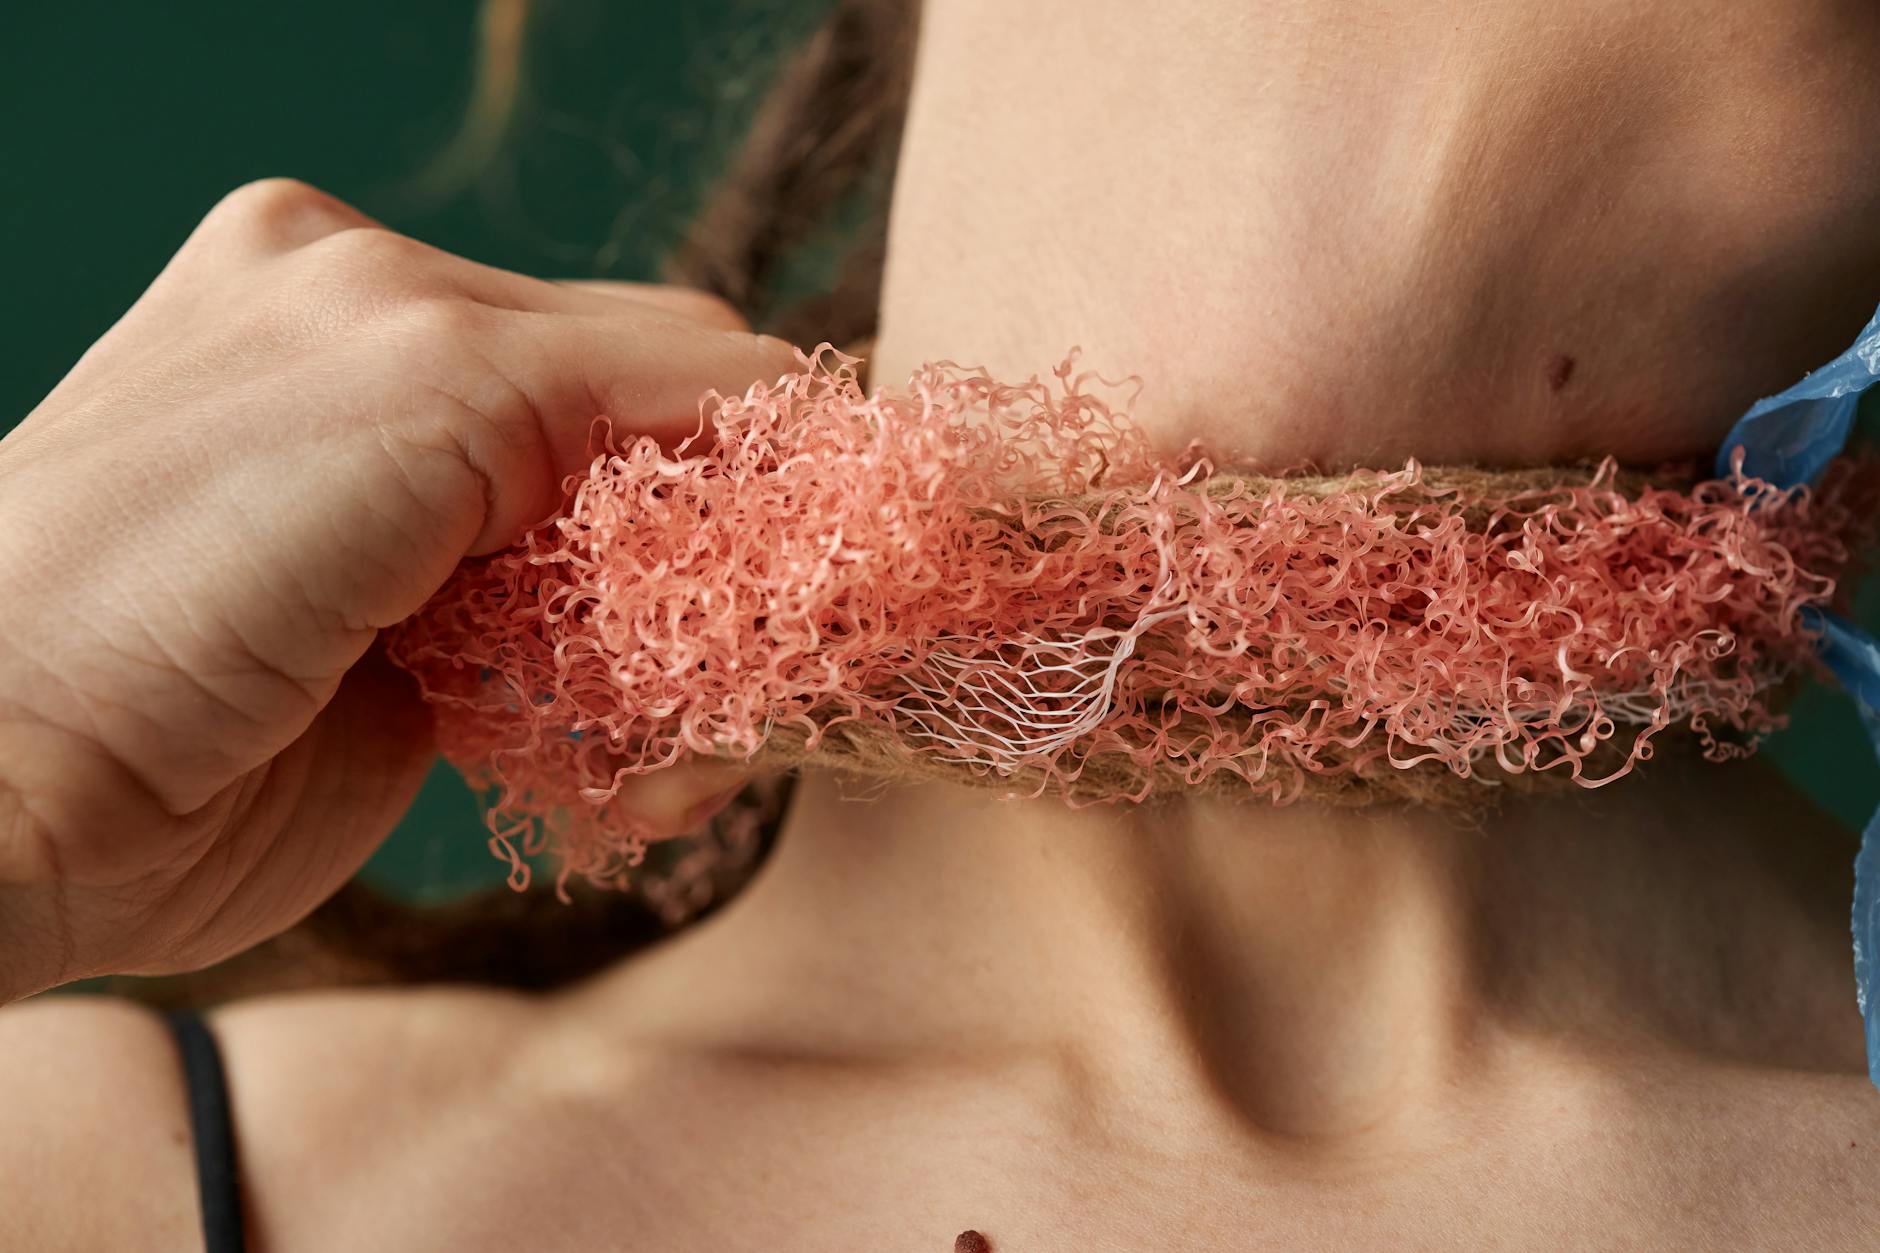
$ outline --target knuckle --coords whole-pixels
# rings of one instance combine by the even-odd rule
[[[404,237],[376,227],[342,229],[298,250],[293,260],[294,300],[340,311],[347,322],[380,330],[388,318],[404,321],[416,321],[426,305],[444,300],[449,290],[430,276],[422,257],[423,247]]]
[[[238,186],[224,196],[214,211],[247,216],[266,216],[294,210],[325,199],[325,194],[309,184],[293,178],[269,177],[250,181]]]
[[[480,336],[487,328],[488,314],[485,308],[468,299],[439,295],[425,295],[408,300],[394,315],[402,338],[414,344],[445,345],[462,342]]]
[[[358,215],[339,200],[303,182],[289,178],[268,178],[247,183],[226,194],[210,211],[205,220],[206,227],[226,228],[247,243],[286,248],[320,236],[354,221]]]
[[[308,246],[307,250],[316,263],[339,268],[351,276],[381,276],[408,272],[422,250],[422,246],[404,236],[376,227],[358,226],[336,231]]]

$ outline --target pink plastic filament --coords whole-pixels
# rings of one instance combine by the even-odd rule
[[[1742,753],[1781,721],[1767,706],[1771,690],[1812,662],[1806,610],[1827,604],[1849,556],[1858,473],[1834,474],[1819,491],[1781,491],[1742,476],[1674,488],[1627,480],[1614,466],[1530,472],[1367,470],[1327,479],[1221,473],[1199,451],[1161,455],[1066,362],[1053,379],[1012,386],[946,364],[922,368],[904,391],[863,393],[851,359],[823,349],[796,374],[735,397],[706,397],[700,434],[673,453],[644,437],[598,455],[559,513],[510,550],[466,563],[421,613],[392,633],[389,647],[435,704],[445,755],[490,792],[493,842],[526,880],[525,857],[550,848],[568,873],[614,882],[643,852],[644,834],[617,801],[622,781],[692,754],[817,762],[883,775],[948,776],[1096,802],[1202,787],[1274,801],[1437,774],[1487,783],[1547,771],[1592,787],[1630,771],[1665,727],[1690,726],[1713,758]]]

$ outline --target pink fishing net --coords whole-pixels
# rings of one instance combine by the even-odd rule
[[[904,390],[863,393],[851,359],[823,349],[796,374],[735,397],[707,397],[701,433],[674,452],[644,438],[604,451],[571,487],[566,508],[511,549],[467,564],[388,644],[435,705],[444,753],[490,794],[493,843],[526,881],[526,858],[548,848],[567,874],[614,882],[643,855],[646,835],[619,801],[622,781],[694,754],[830,764],[885,777],[954,777],[1087,801],[1134,800],[1175,788],[1224,788],[1271,801],[1428,775],[1489,782],[1545,771],[1594,787],[1630,770],[1667,726],[1692,726],[1712,757],[1740,754],[1779,722],[1768,695],[1811,660],[1806,609],[1827,604],[1849,555],[1861,475],[1838,472],[1818,492],[1780,491],[1742,476],[1672,489],[1632,479],[1611,466],[1519,473],[1401,470],[1273,478],[1219,471],[1200,451],[1161,455],[1104,398],[1115,390],[1070,371],[1015,386],[945,364],[922,368]]]

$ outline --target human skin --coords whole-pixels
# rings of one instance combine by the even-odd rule
[[[1867,1248],[1880,1221],[1880,1101],[1865,1081],[1848,951],[1851,837],[1755,763],[1714,766],[1672,752],[1603,791],[1509,802],[1473,823],[1421,809],[1277,809],[1204,799],[1083,810],[928,784],[849,801],[827,776],[805,778],[774,859],[738,903],[672,943],[553,997],[416,989],[275,997],[220,1009],[254,1231],[264,1249],[565,1248],[944,1250],[967,1227],[1003,1251],[1352,1247]],[[1880,22],[1869,5],[1297,6],[1114,2],[950,0],[928,12],[893,222],[877,381],[939,356],[1031,374],[1079,343],[1094,368],[1145,376],[1137,418],[1165,444],[1193,438],[1268,464],[1705,456],[1744,407],[1844,348],[1880,296]],[[133,1006],[42,1002],[0,1011],[0,1178],[27,1181],[0,1216],[0,1242],[39,1247],[197,1247],[177,1068],[159,1025]],[[56,509],[50,486],[97,432],[180,407],[144,370],[175,353],[173,319],[150,319],[87,359],[60,393],[91,398],[24,446],[42,468],[3,476],[8,519]],[[243,922],[180,954],[99,927],[143,969],[191,963],[312,903],[284,891],[212,911]],[[297,359],[273,333],[185,366],[251,415],[258,387]],[[371,800],[343,796],[273,845],[327,867],[326,823],[379,830],[403,798],[388,784]],[[378,383],[382,414],[406,411],[408,347],[374,370],[371,334],[335,346],[329,372]],[[178,541],[163,551],[186,569],[228,572],[224,602],[255,601],[273,568]],[[592,370],[530,335],[501,377]],[[302,520],[273,477],[249,506],[266,535]],[[352,324],[309,295],[271,314],[312,329]],[[120,640],[66,639],[75,672],[118,654]],[[141,517],[164,476],[95,498]],[[489,543],[500,529],[464,522],[434,556]],[[665,357],[607,377],[663,388]],[[762,371],[743,345],[705,373]],[[89,770],[66,794],[112,795]],[[447,355],[436,380],[479,368]]]
[[[213,210],[144,297],[0,447],[0,583],[17,592],[0,612],[0,949],[0,990],[9,1000],[88,974],[188,969],[228,955],[296,920],[353,872],[409,802],[432,756],[427,713],[411,684],[373,649],[378,631],[415,611],[464,556],[504,546],[556,507],[563,478],[588,466],[595,414],[617,415],[621,433],[681,439],[697,427],[700,390],[737,389],[795,367],[788,345],[723,325],[736,316],[697,294],[557,285],[481,267],[385,231],[340,202],[289,181],[244,187]],[[642,800],[680,812],[698,800],[697,768],[649,782]]]

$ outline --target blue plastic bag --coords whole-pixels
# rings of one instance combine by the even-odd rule
[[[1717,474],[1729,476],[1734,452],[1743,450],[1745,474],[1785,487],[1813,481],[1847,443],[1863,393],[1880,384],[1880,312],[1848,351],[1783,393],[1756,403],[1734,426],[1718,455]],[[1865,828],[1856,860],[1852,922],[1857,1000],[1864,1020],[1869,1076],[1880,1089],[1880,994],[1874,985],[1880,970],[1880,811]],[[1813,625],[1822,631],[1822,657],[1855,702],[1876,751],[1880,755],[1880,642],[1838,615],[1820,614]]]

